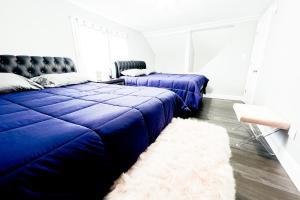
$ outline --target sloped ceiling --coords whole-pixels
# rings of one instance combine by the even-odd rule
[[[273,0],[68,0],[71,2],[79,6],[89,10],[105,17],[121,24],[125,25],[143,32],[160,30],[210,22],[256,16],[260,15],[264,10]]]

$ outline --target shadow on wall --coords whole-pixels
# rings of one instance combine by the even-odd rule
[[[189,72],[206,75],[210,80],[209,87],[207,91],[209,93],[214,93],[214,95],[225,95],[229,96],[242,97],[244,94],[245,85],[247,78],[254,37],[255,35],[257,21],[254,20],[231,25],[200,30],[192,30],[194,31],[168,33],[148,36],[147,39],[155,55],[155,70],[168,73],[184,73]],[[193,67],[187,64],[187,60],[190,60],[189,64],[193,63]]]
[[[192,70],[195,72],[206,75],[211,80],[209,84],[210,87],[206,90],[208,94],[223,95],[239,97],[243,96],[248,73],[249,66],[256,26],[256,21],[252,21],[239,24],[229,27],[223,27],[215,29],[204,30],[195,32],[192,33],[193,46],[194,50],[194,64]]]
[[[192,41],[194,52],[194,60],[193,71],[196,72],[200,71],[208,67],[213,60],[217,60],[220,55],[224,49],[228,48],[232,40],[233,35],[234,27],[221,27],[223,28],[204,30],[196,31],[192,33]]]
[[[225,27],[214,29],[204,30],[200,31],[196,31],[192,33],[192,41],[194,52],[193,69],[192,67],[193,72],[199,72],[206,75],[210,77],[210,82],[208,85],[206,90],[208,94],[214,93],[215,81],[214,83],[215,77],[211,78],[213,76],[208,73],[211,71],[216,71],[219,66],[216,62],[223,60],[223,55],[227,56],[226,55],[226,51],[228,51],[233,37],[234,26],[229,27]],[[214,75],[217,76],[217,74]]]
[[[206,93],[209,93],[207,94],[212,93],[213,93],[213,87],[209,85],[209,84],[213,83],[210,81],[206,88]]]

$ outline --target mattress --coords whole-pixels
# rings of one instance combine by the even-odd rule
[[[203,95],[205,92],[206,87],[209,80],[205,76],[201,75],[193,74],[174,74],[156,73],[145,76],[133,77],[126,76],[122,76],[125,80],[125,84],[131,86],[143,86],[154,87],[165,88],[170,90],[174,92],[179,96],[180,96],[185,103],[192,111],[196,111],[200,108]]]
[[[190,111],[175,93],[164,89],[144,87],[134,87],[102,84],[90,82],[71,86],[33,91],[20,92],[0,95],[0,199],[55,199],[84,199],[104,196],[116,178],[133,164],[141,153],[155,140],[162,130],[171,120],[173,116],[185,115]]]

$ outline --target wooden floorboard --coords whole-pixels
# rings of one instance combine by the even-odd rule
[[[284,170],[275,156],[270,156],[266,150],[262,146],[259,142],[252,142],[237,148],[236,144],[246,140],[249,136],[249,128],[245,127],[236,128],[241,124],[237,120],[232,107],[234,103],[238,102],[238,101],[204,98],[202,109],[194,117],[208,122],[219,125],[227,129],[230,139],[230,143],[232,152],[231,165],[233,166],[236,183],[236,200],[300,200],[300,194]]]

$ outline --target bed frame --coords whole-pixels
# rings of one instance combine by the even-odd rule
[[[121,72],[125,70],[132,69],[146,69],[146,63],[143,61],[117,61],[115,62],[116,78],[119,78],[121,76]]]
[[[58,57],[51,57],[29,56],[24,56],[4,55],[0,55],[0,73],[13,73],[29,78],[35,77],[44,74],[61,73],[76,72],[75,66],[73,62],[70,58]]]
[[[114,103],[104,103],[101,99],[93,101],[81,99],[81,93],[78,97],[72,95],[76,91],[80,93],[85,88],[52,88],[38,91],[14,92],[10,94],[1,94],[0,103],[4,110],[9,116],[2,115],[1,120],[7,117],[7,122],[13,122],[11,126],[4,121],[5,127],[4,131],[13,131],[2,137],[1,145],[10,151],[2,151],[9,157],[12,151],[16,154],[20,153],[19,157],[13,157],[1,166],[0,187],[0,199],[102,199],[117,177],[134,163],[138,157],[158,136],[163,128],[170,122],[173,116],[187,115],[189,110],[178,96],[171,92],[166,91],[149,89],[149,95],[146,102],[145,96],[136,94],[141,91],[148,92],[137,88],[132,88],[132,92],[136,91],[135,95],[129,95],[125,87],[112,87],[99,83],[92,83],[92,89],[89,85],[85,95],[93,96],[106,86],[108,91],[104,94],[107,101],[113,99]],[[71,59],[58,57],[16,56],[10,55],[0,55],[0,73],[14,73],[29,78],[45,74],[76,72],[75,66]],[[127,95],[134,102],[123,103],[124,99],[117,100],[113,91],[124,90],[117,95],[126,99]],[[87,117],[91,113],[79,110],[90,109],[91,105],[96,107],[95,115],[91,118]],[[74,100],[74,110],[59,103],[66,102],[69,107],[68,100]],[[65,109],[62,114],[52,113],[53,108]],[[107,115],[103,116],[96,110],[107,109]],[[79,115],[69,118],[65,116],[75,112],[81,113]],[[28,148],[34,148],[28,154],[19,151]],[[61,135],[55,136],[60,129],[67,129],[62,131]],[[16,146],[8,149],[13,142]],[[145,62],[138,67],[145,67]],[[40,134],[43,138],[40,143]],[[77,118],[81,118],[77,123]],[[49,131],[47,127],[52,127]],[[91,176],[93,180],[88,180]]]

